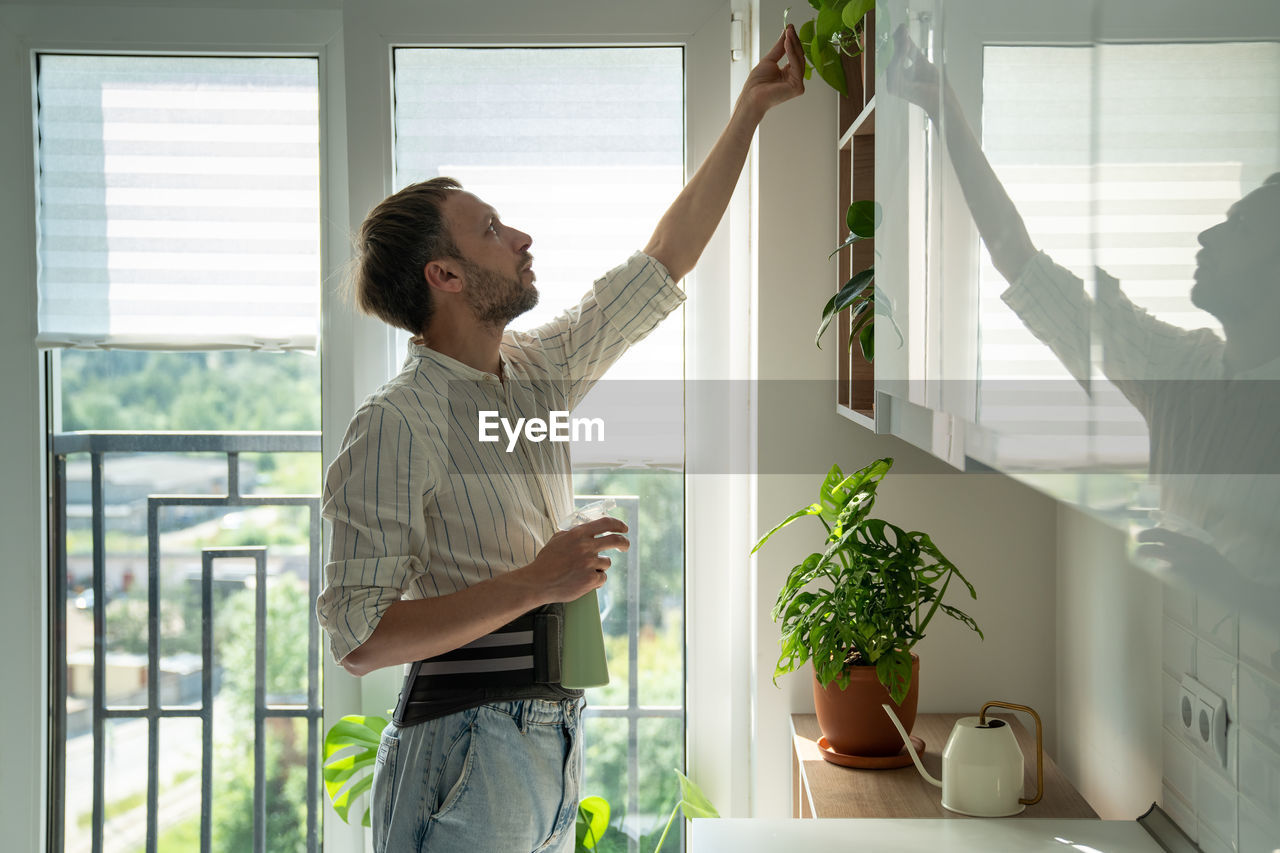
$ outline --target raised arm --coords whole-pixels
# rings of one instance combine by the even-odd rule
[[[664,265],[675,280],[681,279],[693,268],[716,228],[726,209],[743,166],[756,128],[769,109],[803,93],[805,64],[799,40],[793,26],[788,26],[778,40],[752,71],[742,89],[728,124],[704,161],[662,217],[644,251]],[[785,55],[787,63],[780,65]]]
[[[1021,273],[1036,252],[1023,220],[988,161],[950,86],[943,84],[937,67],[929,61],[900,26],[894,34],[894,56],[888,70],[888,91],[922,107],[944,134],[944,143],[971,214],[996,268],[1007,281],[1013,282]]]

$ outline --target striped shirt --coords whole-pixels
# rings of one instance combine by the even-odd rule
[[[339,454],[327,470],[322,515],[332,523],[332,544],[316,612],[338,662],[369,637],[389,606],[399,600],[442,596],[529,564],[573,507],[569,442],[517,440],[512,451],[501,427],[498,441],[480,442],[480,411],[496,412],[513,425],[519,417],[548,419],[552,411],[572,411],[609,366],[684,301],[684,295],[659,262],[639,252],[597,281],[580,302],[541,327],[525,332],[506,331],[500,345],[501,379],[412,342],[402,371],[367,399],[354,414]]]
[[[1087,295],[1081,279],[1040,252],[1002,296],[1029,329],[1051,347],[1076,378],[1084,382],[1090,371],[1090,346],[1095,339],[1101,346],[1103,372],[1145,418],[1150,438],[1149,471],[1160,490],[1161,524],[1210,543],[1240,576],[1280,592],[1280,408],[1280,358],[1228,376],[1224,361],[1225,341],[1210,329],[1190,330],[1158,320],[1126,298],[1115,279],[1098,269],[1096,302]]]

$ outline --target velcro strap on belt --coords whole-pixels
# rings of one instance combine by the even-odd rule
[[[511,687],[559,683],[563,622],[563,606],[552,605],[525,614],[490,633],[452,651],[416,662],[410,667],[401,695],[397,715],[410,703],[440,696],[443,692],[494,687]]]

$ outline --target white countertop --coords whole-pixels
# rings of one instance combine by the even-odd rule
[[[1081,819],[1018,819],[701,819],[692,821],[689,835],[690,853],[793,853],[802,849],[806,853],[850,853],[856,851],[906,853],[1062,853],[1163,853],[1153,838],[1137,822]]]

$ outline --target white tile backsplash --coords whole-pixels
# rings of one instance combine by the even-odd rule
[[[1272,815],[1280,816],[1280,754],[1250,732],[1244,729],[1240,737],[1239,790],[1243,798],[1262,808]]]
[[[1280,680],[1280,618],[1264,619],[1254,616],[1244,615],[1240,622],[1240,657],[1276,680]]]
[[[1196,757],[1179,736],[1165,729],[1162,739],[1162,753],[1164,765],[1163,779],[1165,786],[1173,791],[1189,802],[1195,802]]]
[[[1238,619],[1236,613],[1217,601],[1202,597],[1197,602],[1195,610],[1195,623],[1197,636],[1208,641],[1234,657],[1238,654],[1239,644]]]
[[[1195,653],[1196,661],[1194,675],[1199,682],[1226,700],[1232,720],[1237,718],[1235,713],[1238,703],[1237,680],[1238,658],[1234,655],[1202,641],[1197,644]]]
[[[1183,831],[1194,841],[1198,833],[1198,828],[1194,807],[1166,784],[1162,788],[1162,798],[1161,805],[1163,809]]]
[[[1238,682],[1239,658],[1201,640],[1196,646],[1196,679],[1226,701],[1228,718],[1226,730],[1226,751],[1227,761],[1225,767],[1215,754],[1204,759],[1214,771],[1233,784],[1237,779],[1240,725],[1234,721],[1239,720]]]
[[[1163,727],[1168,731],[1181,734],[1181,724],[1179,719],[1178,706],[1180,691],[1180,682],[1167,672],[1162,672],[1161,677],[1161,707]]]
[[[1203,853],[1238,853],[1234,844],[1218,836],[1205,822],[1201,821],[1196,838],[1197,844]]]
[[[1240,690],[1239,715],[1240,725],[1276,749],[1280,751],[1280,682],[1244,662],[1240,667]]]
[[[1207,760],[1197,760],[1196,785],[1196,812],[1202,831],[1207,826],[1211,831],[1232,846],[1236,845],[1238,828],[1237,811],[1238,796],[1235,787],[1220,774]]]
[[[1275,811],[1268,813],[1247,802],[1242,801],[1240,812],[1240,853],[1272,853],[1280,848],[1280,819]]]
[[[1162,707],[1163,807],[1205,853],[1280,853],[1280,615],[1275,619],[1238,617],[1203,596],[1189,601],[1179,592],[1166,588],[1162,633]],[[1177,711],[1179,680],[1186,672],[1228,701],[1228,765],[1226,769],[1184,737]]]
[[[1162,621],[1162,662],[1164,670],[1179,680],[1183,673],[1194,673],[1196,641],[1193,633],[1167,618]]]

